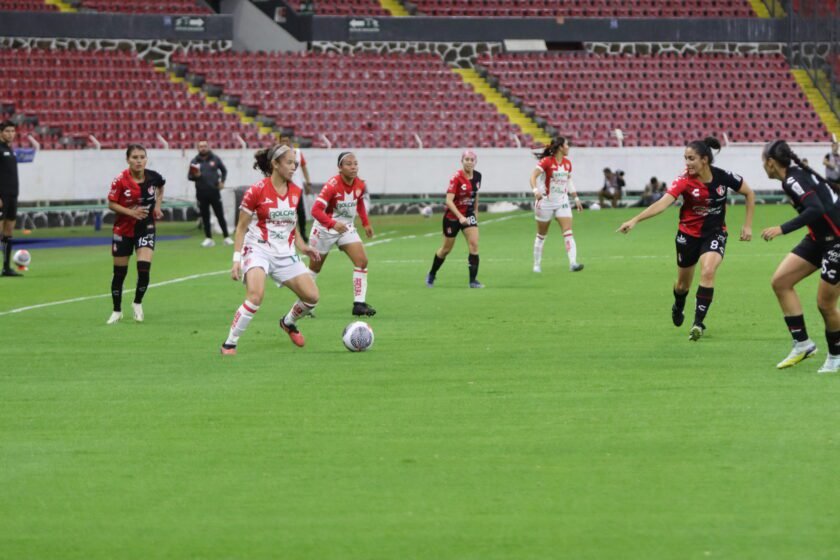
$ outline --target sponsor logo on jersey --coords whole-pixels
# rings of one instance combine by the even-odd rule
[[[687,245],[687,238],[681,233],[677,236],[676,241],[678,244]]]
[[[274,200],[269,198],[265,198],[264,202],[270,204],[274,203],[275,202]]]
[[[131,197],[131,193],[132,194],[130,189],[126,189],[123,193],[123,196],[127,197]]]
[[[269,213],[269,219],[273,221],[279,221],[285,218],[296,216],[296,211],[293,209],[272,209]]]

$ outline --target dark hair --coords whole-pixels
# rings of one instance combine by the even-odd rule
[[[143,145],[139,144],[129,144],[126,151],[126,160],[130,157],[132,152],[136,150],[140,150],[144,152],[145,154],[146,150],[146,149]]]
[[[272,175],[273,169],[270,157],[281,144],[275,144],[269,147],[261,149],[254,153],[254,157],[255,161],[253,165],[253,169],[259,170],[263,175],[267,177]]]
[[[815,176],[822,181],[828,183],[825,178],[812,169],[799,158],[792,150],[786,141],[782,140],[776,140],[765,145],[762,154],[763,159],[773,159],[786,169],[790,167],[791,163],[795,163],[798,167]]]
[[[556,153],[567,141],[565,137],[559,136],[554,139],[548,146],[544,148],[542,152],[535,153],[537,159],[542,159],[546,157],[554,156]]]
[[[8,119],[1,122],[0,123],[0,131],[4,130],[7,128],[11,127],[15,128],[16,127],[15,123]]]
[[[710,166],[714,160],[714,154],[712,150],[720,151],[721,147],[720,141],[713,137],[706,137],[705,139],[690,142],[685,146],[694,150],[701,158],[706,157]]]
[[[603,170],[603,173],[612,173],[611,169],[607,167],[606,166]]]
[[[657,183],[658,185],[658,181],[657,177],[653,176],[650,180],[651,183]]]

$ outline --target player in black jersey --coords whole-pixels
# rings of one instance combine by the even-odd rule
[[[809,233],[780,263],[772,279],[772,285],[784,314],[786,323],[793,338],[793,348],[789,355],[776,366],[781,369],[793,366],[817,352],[816,344],[808,337],[801,303],[795,289],[796,284],[816,271],[821,270],[821,280],[818,287],[817,304],[825,324],[825,335],[830,353],[818,373],[832,373],[840,370],[840,311],[836,308],[840,297],[840,204],[837,196],[825,179],[802,162],[785,141],[777,140],[765,146],[763,153],[763,165],[768,177],[781,180],[784,192],[789,196],[798,215],[784,224],[765,229],[761,236],[768,241],[807,226]]]

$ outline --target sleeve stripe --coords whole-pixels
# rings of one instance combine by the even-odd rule
[[[253,211],[249,209],[244,207],[245,206],[240,206],[239,209],[244,212],[250,216],[254,216],[254,212]]]
[[[320,196],[316,198],[316,202],[320,202],[322,203],[326,206],[328,204],[326,200],[325,200]]]

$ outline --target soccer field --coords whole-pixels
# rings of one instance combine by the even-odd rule
[[[111,260],[108,246],[33,250],[32,270],[22,279],[0,279],[0,329],[4,345],[0,375],[0,558],[147,559],[544,559],[837,558],[840,554],[840,490],[834,470],[840,462],[840,377],[816,375],[827,350],[815,301],[816,275],[800,288],[810,335],[819,345],[817,357],[786,371],[774,369],[791,344],[769,281],[775,267],[802,234],[763,242],[759,232],[795,215],[787,206],[758,206],[752,243],[737,241],[744,206],[729,208],[730,238],[702,341],[688,342],[694,290],[689,299],[686,324],[677,330],[670,321],[677,210],[642,223],[626,237],[614,230],[637,209],[578,213],[574,228],[584,272],[570,273],[556,223],[548,233],[541,275],[531,271],[534,224],[531,213],[482,215],[480,279],[487,289],[467,290],[466,243],[460,238],[431,290],[422,283],[440,239],[440,216],[373,216],[377,237],[369,246],[369,302],[380,312],[370,320],[377,342],[368,353],[352,354],[343,349],[340,334],[352,317],[351,263],[343,254],[332,252],[318,281],[322,296],[314,318],[300,321],[307,347],[295,348],[276,325],[293,301],[290,291],[271,288],[234,357],[218,354],[245,289],[229,279],[230,247],[200,248],[198,231],[186,224],[164,224],[159,231],[191,237],[159,243],[151,273],[153,283],[204,275],[150,288],[145,300],[145,324],[130,319],[131,292],[124,296],[124,322],[109,327]],[[101,297],[7,313],[14,309],[90,296]],[[132,288],[136,277],[133,257],[125,288]]]

